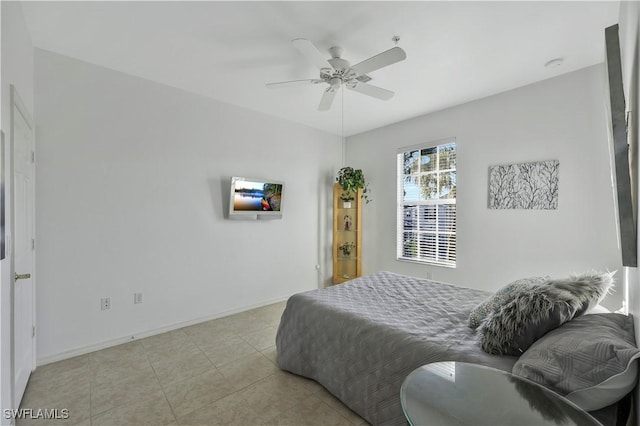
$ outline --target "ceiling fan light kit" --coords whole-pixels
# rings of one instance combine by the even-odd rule
[[[331,59],[326,59],[313,43],[306,39],[299,38],[292,40],[293,45],[306,57],[308,61],[319,68],[319,79],[294,80],[266,84],[270,88],[276,88],[303,85],[325,83],[329,85],[323,93],[318,109],[322,111],[330,109],[338,89],[344,87],[359,93],[382,100],[388,100],[393,97],[394,92],[372,85],[368,83],[372,78],[366,74],[406,59],[406,54],[403,49],[397,46],[383,52],[352,66],[348,60],[342,58],[343,49],[338,46],[334,46],[329,49]],[[397,44],[399,37],[394,36],[393,41]]]

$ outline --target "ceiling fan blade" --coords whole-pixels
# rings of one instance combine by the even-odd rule
[[[330,87],[325,90],[325,91],[322,97],[319,105],[318,110],[323,111],[329,110],[331,106],[336,95],[337,91],[334,87]]]
[[[363,61],[351,67],[354,70],[361,75],[365,74],[406,59],[406,54],[403,49],[397,46]]]
[[[279,82],[267,83],[266,86],[268,88],[279,88],[295,86],[313,85],[324,82],[323,80],[317,79],[305,79],[301,80],[296,80]]]
[[[394,96],[394,92],[375,86],[366,83],[358,82],[354,87],[347,86],[348,89],[373,97],[383,100],[389,100]]]
[[[317,48],[313,43],[306,39],[300,38],[292,40],[293,45],[307,58],[307,60],[313,64],[320,69],[325,68],[331,65],[327,61],[327,59]]]

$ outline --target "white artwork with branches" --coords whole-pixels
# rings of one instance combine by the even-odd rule
[[[489,169],[489,208],[494,209],[557,209],[558,201],[559,160],[546,161],[494,166]]]

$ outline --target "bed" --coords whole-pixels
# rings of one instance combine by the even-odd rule
[[[469,313],[492,293],[383,271],[359,278],[342,285],[296,294],[288,300],[276,337],[278,362],[281,369],[315,380],[371,424],[378,425],[406,424],[399,398],[401,384],[409,373],[418,367],[428,363],[442,361],[458,361],[475,363],[511,372],[519,357],[491,355],[482,350],[480,333],[469,327]]]

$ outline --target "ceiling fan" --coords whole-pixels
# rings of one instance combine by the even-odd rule
[[[319,78],[269,83],[266,87],[273,88],[325,83],[329,85],[322,96],[318,109],[322,111],[328,110],[331,106],[339,88],[343,87],[382,100],[388,100],[393,97],[394,92],[372,85],[367,83],[372,79],[366,74],[406,59],[406,54],[403,49],[397,46],[378,54],[355,65],[351,65],[349,61],[342,58],[343,48],[335,46],[329,49],[331,59],[326,59],[313,43],[303,38],[292,39],[293,45],[313,64],[317,66],[320,70]],[[392,39],[397,43],[399,36]]]

